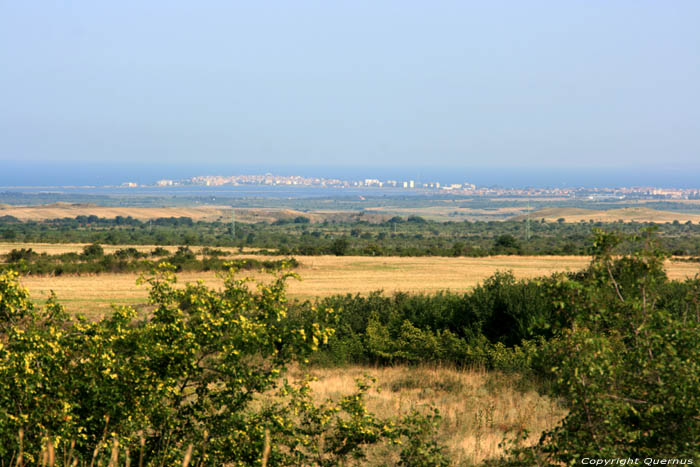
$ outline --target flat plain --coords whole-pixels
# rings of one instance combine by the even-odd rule
[[[561,218],[568,222],[587,222],[591,221],[598,222],[635,222],[644,223],[648,222],[661,223],[670,223],[676,221],[683,223],[689,222],[696,223],[700,222],[700,214],[695,213],[653,209],[646,207],[625,207],[614,209],[602,210],[579,208],[546,208],[528,214],[515,217],[511,220],[522,220],[528,217],[538,221],[542,219],[548,222],[554,222]]]
[[[231,207],[223,205],[213,205],[170,207],[152,207],[102,206],[89,203],[70,203],[58,202],[50,204],[28,206],[0,204],[0,216],[11,216],[23,221],[36,221],[67,218],[74,218],[78,216],[96,216],[102,218],[113,219],[118,216],[129,217],[143,221],[153,219],[175,217],[188,217],[195,221],[207,221],[228,220],[231,216]],[[260,209],[236,208],[235,214],[237,222],[272,222],[279,219],[292,219],[298,216],[305,216],[316,222],[329,216],[287,209]]]
[[[609,208],[601,209],[593,203],[589,204],[583,199],[577,207],[562,207],[561,202],[572,200],[565,198],[501,198],[485,199],[473,206],[458,199],[436,199],[414,204],[403,201],[392,203],[380,202],[359,196],[344,203],[338,203],[332,200],[320,200],[307,208],[302,205],[253,207],[235,206],[235,221],[244,223],[271,222],[282,219],[290,220],[300,216],[308,218],[312,223],[357,220],[360,214],[365,221],[373,223],[383,222],[396,215],[401,216],[417,215],[434,221],[485,221],[522,220],[526,217],[551,222],[563,218],[568,222],[619,222],[650,222],[663,223],[677,221],[683,223],[690,221],[694,223],[700,222],[700,200],[668,200],[662,209],[646,206],[651,200],[625,200],[609,201]],[[0,216],[11,216],[23,221],[36,221],[94,215],[103,218],[130,217],[143,221],[160,218],[175,217],[188,217],[196,221],[228,221],[231,217],[231,205],[191,205],[148,207],[126,206],[103,206],[90,203],[75,203],[57,202],[43,205],[18,205],[0,204]],[[525,201],[534,203],[538,207],[531,210]]]
[[[400,291],[416,293],[432,293],[442,290],[467,291],[498,271],[512,271],[516,278],[529,278],[583,269],[591,259],[584,256],[493,256],[480,258],[462,257],[409,257],[297,256],[300,266],[294,270],[302,279],[289,281],[288,296],[293,299],[308,299],[338,294],[364,294],[378,290],[390,293]],[[29,276],[22,278],[22,282],[30,291],[32,298],[41,302],[46,299],[52,289],[68,310],[92,316],[98,316],[109,310],[111,304],[136,305],[145,303],[147,296],[147,286],[135,284],[139,274],[119,274],[44,276]],[[21,247],[53,253],[81,250],[82,245],[12,244],[0,244],[0,253]],[[700,273],[700,263],[668,261],[667,266],[668,275],[673,279],[684,279]],[[224,283],[216,272],[184,272],[177,275],[179,283],[202,281],[209,286],[219,287]],[[240,254],[233,255],[229,258],[279,259],[275,257]],[[245,271],[238,274],[260,279],[267,277],[260,272]],[[145,251],[153,247],[139,246]]]

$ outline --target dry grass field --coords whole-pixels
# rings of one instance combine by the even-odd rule
[[[310,212],[287,209],[236,208],[235,213],[237,222],[251,223],[258,222],[273,222],[280,219],[292,219],[298,216],[308,217],[312,223],[327,221],[354,221],[362,214],[362,219],[373,223],[382,222],[396,215],[404,216],[417,215],[435,221],[460,220],[521,220],[528,216],[523,206],[480,208],[462,207],[458,199],[437,201],[430,206],[418,207],[388,206],[374,207],[369,206],[362,212],[327,209],[321,209]],[[231,215],[231,207],[214,205],[179,207],[114,207],[89,204],[73,204],[59,202],[45,205],[19,206],[0,204],[0,216],[12,216],[24,221],[33,221],[94,215],[102,218],[131,217],[142,221],[166,217],[189,217],[196,221],[228,220]],[[700,214],[657,210],[639,206],[625,207],[627,203],[623,201],[618,209],[603,210],[553,207],[531,212],[528,217],[538,220],[542,219],[551,222],[563,217],[567,222],[593,221],[598,222],[614,222],[620,220],[627,222],[654,222],[661,223],[677,221],[700,222]],[[676,204],[697,207],[700,200],[677,200]],[[530,202],[543,201],[555,203],[562,198],[531,198]],[[513,198],[493,199],[499,202],[517,200]]]
[[[174,217],[188,217],[196,221],[211,221],[231,219],[231,207],[210,205],[204,206],[178,207],[162,207],[158,208],[146,207],[120,207],[100,206],[92,204],[73,204],[60,202],[46,205],[16,206],[4,204],[0,205],[0,216],[12,216],[24,221],[33,221],[66,218],[71,218],[94,215],[102,218],[131,217],[142,221],[152,219]],[[292,219],[298,216],[304,216],[310,218],[312,222],[322,221],[328,215],[311,213],[287,209],[258,209],[236,208],[235,214],[237,222],[272,222],[279,219]]]
[[[534,256],[530,257],[500,256],[481,258],[411,257],[357,257],[315,256],[311,257],[297,257],[301,266],[295,270],[301,277],[301,281],[293,280],[289,281],[289,297],[299,299],[310,299],[315,297],[349,293],[365,294],[380,289],[388,293],[399,291],[419,293],[430,293],[442,290],[465,291],[473,287],[497,271],[512,271],[517,278],[529,278],[558,272],[579,270],[588,264],[590,258],[578,256]],[[68,310],[85,314],[93,317],[101,315],[110,309],[110,304],[135,305],[145,303],[148,288],[136,285],[137,274],[105,274],[101,275],[67,276],[29,276],[22,279],[23,284],[30,290],[33,298],[39,301],[45,300],[52,289]],[[691,277],[700,272],[700,265],[696,263],[669,262],[667,267],[670,276],[675,279]],[[0,248],[0,253],[19,247],[32,247],[37,251],[60,252],[81,250],[81,245],[33,245],[3,244]],[[220,287],[222,282],[215,272],[180,273],[178,279],[180,283],[202,280],[210,286]],[[248,273],[253,277],[262,277],[262,273]],[[231,257],[245,258],[246,254]]]
[[[437,205],[422,207],[405,207],[385,206],[373,208],[367,208],[367,212],[379,212],[388,214],[390,216],[397,215],[402,216],[417,215],[429,220],[442,221],[454,220],[487,221],[494,221],[503,220],[509,217],[515,216],[523,213],[524,209],[520,207],[502,207],[486,209],[480,209],[460,207],[457,200],[449,200]]]
[[[549,208],[536,211],[528,215],[523,215],[515,217],[511,220],[522,220],[528,217],[535,220],[539,220],[544,219],[548,222],[554,222],[561,218],[565,219],[566,222],[588,222],[592,220],[595,222],[615,222],[621,220],[625,222],[643,222],[666,223],[676,221],[683,223],[689,221],[693,223],[700,223],[700,214],[678,212],[657,210],[643,207],[626,207],[624,208],[605,210],[597,210],[578,208]]]
[[[407,258],[391,257],[351,257],[317,256],[313,257],[297,257],[301,266],[295,270],[301,277],[301,281],[293,280],[289,281],[289,294],[290,298],[305,299],[336,294],[357,293],[365,294],[380,289],[390,293],[395,291],[424,292],[428,293],[443,290],[466,291],[497,271],[512,270],[517,277],[533,277],[558,271],[576,270],[585,266],[589,260],[584,257],[514,257],[464,258],[422,257]],[[111,303],[123,305],[135,305],[144,302],[147,296],[147,287],[136,285],[137,274],[103,274],[78,276],[29,276],[22,279],[23,284],[30,290],[33,298],[41,301],[46,299],[52,289],[68,310],[92,316],[100,315],[109,310]],[[202,280],[208,285],[218,287],[223,283],[215,272],[186,272],[177,276],[180,283]],[[245,272],[253,277],[262,277],[261,273]],[[236,258],[246,258],[244,254]]]
[[[223,216],[227,208],[223,206],[177,207],[150,208],[98,206],[91,204],[54,203],[46,205],[26,206],[13,206],[5,205],[0,208],[0,216],[10,215],[24,221],[31,220],[40,220],[61,218],[93,215],[104,218],[114,218],[118,216],[130,216],[136,219],[144,220],[162,217],[189,217],[195,220],[215,220]]]
[[[353,366],[340,369],[313,368],[309,375],[318,379],[311,384],[315,398],[319,403],[329,398],[336,400],[352,392],[355,379],[367,376],[377,379],[375,385],[368,393],[367,404],[370,411],[383,417],[393,417],[407,413],[413,408],[427,407],[430,403],[439,409],[442,419],[438,435],[441,442],[447,444],[453,465],[474,465],[486,459],[499,457],[503,452],[498,446],[505,436],[512,436],[517,430],[526,429],[531,434],[527,444],[536,443],[542,431],[554,427],[567,413],[559,403],[537,393],[530,382],[521,380],[519,376],[473,369],[465,370],[431,366],[410,367],[406,366],[375,368]],[[373,464],[381,464],[390,459],[375,458]],[[296,368],[291,374],[301,378],[303,372]]]

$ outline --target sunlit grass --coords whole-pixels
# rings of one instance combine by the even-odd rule
[[[496,256],[480,258],[412,257],[372,257],[296,256],[301,265],[294,270],[302,277],[301,281],[289,280],[288,296],[292,299],[310,299],[338,294],[357,293],[363,294],[382,289],[386,294],[401,291],[415,293],[433,293],[443,290],[462,292],[469,290],[497,271],[511,270],[516,278],[531,278],[551,274],[555,272],[575,271],[586,267],[591,258],[582,256]],[[54,290],[60,300],[70,311],[98,316],[111,309],[109,303],[126,304],[145,302],[148,288],[136,285],[137,273],[74,276],[29,276],[22,278],[22,283],[29,288],[33,298],[41,300],[47,297],[50,290]],[[667,262],[667,271],[671,279],[682,280],[700,272],[700,264],[687,262]],[[177,275],[180,283],[202,280],[210,287],[221,287],[223,283],[215,272],[186,272]],[[240,274],[263,279],[263,272],[245,271]],[[25,244],[25,247],[42,248],[42,245]],[[236,255],[237,259],[247,255]],[[73,245],[74,251],[80,251]]]
[[[396,417],[407,413],[414,408],[424,409],[433,404],[440,412],[442,418],[437,438],[448,447],[450,458],[454,465],[472,465],[487,459],[498,458],[504,451],[499,445],[505,438],[512,437],[520,430],[527,430],[530,434],[527,443],[534,444],[544,430],[552,428],[566,415],[566,411],[559,403],[537,393],[534,382],[524,381],[521,376],[474,369],[461,370],[439,366],[398,366],[381,368],[357,366],[335,368],[314,368],[310,370],[295,368],[291,374],[299,379],[306,372],[317,379],[310,384],[316,401],[321,402],[328,398],[336,400],[353,392],[356,379],[368,376],[376,379],[376,383],[367,396],[368,410],[381,417]],[[381,463],[390,460],[381,457],[386,453],[376,451],[372,462]]]

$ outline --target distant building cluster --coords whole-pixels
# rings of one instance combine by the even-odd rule
[[[616,199],[665,199],[669,200],[700,199],[700,189],[688,189],[645,187],[605,188],[522,188],[478,187],[473,183],[447,184],[436,181],[420,182],[413,180],[382,180],[375,178],[367,178],[359,180],[345,180],[333,178],[273,175],[269,173],[262,175],[208,176],[200,176],[179,180],[162,179],[153,184],[158,187],[167,187],[191,185],[208,186],[235,186],[248,185],[349,188],[390,188],[412,190],[422,190],[436,193],[492,197],[562,197],[593,200]],[[140,186],[133,182],[124,182],[122,187],[135,187]]]
[[[283,176],[268,174],[263,175],[248,175],[226,176],[199,176],[173,183],[184,185],[194,185],[217,186],[233,185],[234,186],[243,185],[294,186],[316,186],[320,187],[331,186],[350,186],[349,183],[338,179],[331,179],[315,177],[289,176]]]
[[[266,174],[261,175],[213,176],[199,176],[176,181],[166,179],[155,181],[155,186],[162,187],[188,185],[215,186],[265,185],[272,186],[291,186],[357,188],[361,187],[386,188],[423,189],[440,190],[472,190],[476,189],[475,185],[469,183],[445,185],[436,181],[425,183],[420,183],[413,180],[382,180],[374,178],[369,178],[354,181],[319,177],[285,176]]]

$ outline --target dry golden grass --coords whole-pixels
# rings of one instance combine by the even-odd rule
[[[352,366],[340,368],[317,368],[310,370],[310,375],[318,379],[311,384],[314,396],[319,403],[328,398],[337,399],[352,392],[355,386],[354,380],[365,375],[376,378],[377,382],[368,394],[367,404],[370,411],[382,417],[394,417],[407,413],[413,408],[426,407],[431,404],[438,408],[442,417],[439,429],[439,439],[448,446],[453,465],[471,465],[490,458],[496,458],[504,452],[497,446],[507,435],[512,436],[516,430],[526,429],[531,434],[528,443],[534,444],[544,430],[552,428],[566,415],[566,411],[554,401],[537,393],[527,381],[522,381],[519,376],[479,370],[457,370],[443,367],[427,366],[413,367],[403,366],[376,368]],[[301,378],[302,370],[296,369],[291,374]]]
[[[595,222],[615,222],[621,220],[625,222],[643,222],[666,223],[676,221],[683,223],[690,221],[694,223],[700,222],[700,214],[685,213],[679,212],[657,210],[643,207],[629,207],[625,208],[605,210],[595,210],[579,208],[549,208],[536,211],[529,214],[529,217],[536,220],[545,219],[545,221],[552,222],[556,221],[560,218],[564,218],[566,222],[588,222],[592,220]],[[528,215],[521,215],[512,219],[519,220],[525,219]]]
[[[463,291],[469,290],[497,271],[511,270],[517,278],[530,278],[559,272],[579,270],[587,265],[590,259],[582,256],[498,256],[482,258],[408,257],[352,257],[319,256],[315,257],[297,257],[301,266],[295,270],[301,277],[302,281],[290,280],[288,294],[290,298],[303,299],[349,293],[365,294],[380,289],[388,293],[399,291],[418,293],[431,293],[442,290]],[[104,274],[79,276],[29,276],[22,279],[23,284],[29,289],[34,299],[43,300],[47,298],[50,290],[55,291],[60,301],[70,311],[83,313],[90,316],[99,316],[110,309],[110,304],[134,305],[144,302],[147,296],[147,287],[136,285],[137,274]],[[685,262],[667,262],[667,272],[672,279],[680,280],[691,277],[700,272],[700,264]],[[188,272],[177,275],[180,283],[202,280],[209,286],[219,287],[223,284],[214,272]],[[259,279],[263,274],[258,272],[246,273]]]
[[[399,291],[419,293],[430,293],[442,290],[467,291],[497,271],[512,271],[517,278],[527,278],[551,274],[555,272],[579,270],[588,264],[589,258],[581,256],[495,256],[484,258],[454,258],[432,257],[401,258],[393,257],[339,256],[297,257],[301,266],[295,270],[303,280],[289,282],[289,298],[304,299],[349,293],[365,294],[380,289],[388,293]],[[104,274],[79,276],[26,276],[21,281],[28,288],[35,300],[46,300],[50,290],[55,291],[60,301],[70,311],[83,313],[90,316],[99,316],[110,309],[110,304],[133,305],[144,303],[147,296],[147,287],[135,285],[138,274]],[[673,279],[680,280],[691,277],[700,272],[700,263],[667,262],[668,275]],[[209,286],[221,287],[223,283],[214,272],[187,272],[177,275],[180,283],[202,280]],[[247,274],[256,278],[264,277],[262,273],[252,272]]]
[[[350,293],[365,293],[381,289],[390,293],[396,291],[423,292],[427,293],[442,290],[466,291],[498,270],[512,270],[517,277],[532,277],[557,271],[574,270],[587,265],[587,257],[515,257],[459,258],[426,257],[410,258],[386,257],[351,257],[319,256],[315,257],[297,257],[301,264],[296,271],[302,277],[301,281],[289,281],[289,294],[290,298],[309,299],[314,297]],[[22,279],[23,284],[29,289],[35,299],[47,299],[50,290],[55,291],[60,300],[71,311],[84,313],[92,316],[99,315],[110,309],[110,303],[132,305],[145,302],[148,290],[143,286],[135,286],[137,274],[103,274],[78,276],[29,276]],[[179,281],[183,283],[202,280],[209,286],[221,287],[222,282],[214,272],[179,273]],[[262,277],[261,273],[252,272],[251,277]]]
[[[423,207],[401,207],[393,206],[371,207],[366,209],[366,211],[375,212],[388,213],[390,217],[394,215],[406,216],[413,215],[417,215],[427,219],[439,221],[454,220],[456,215],[458,220],[481,220],[485,221],[494,220],[502,220],[506,217],[520,214],[524,211],[522,207],[501,207],[489,209],[480,209],[459,207],[458,200],[450,200],[438,205]]]
[[[54,203],[45,205],[22,206],[0,205],[0,216],[13,216],[24,221],[31,220],[35,221],[62,218],[71,218],[94,215],[102,218],[131,217],[142,221],[150,219],[173,217],[188,217],[196,221],[215,221],[221,219],[231,219],[231,207],[211,205],[204,206],[151,208],[98,206],[91,204]],[[286,209],[261,209],[235,208],[236,222],[272,222],[279,219],[292,219],[298,216],[305,216],[315,222],[323,220],[324,216],[318,214]]]
[[[497,256],[482,258],[420,257],[349,257],[319,256],[298,258],[302,264],[298,271],[303,280],[299,282],[291,282],[289,291],[292,296],[304,298],[349,293],[367,293],[371,291],[381,289],[387,292],[404,291],[420,293],[429,293],[441,290],[466,291],[497,271],[512,270],[516,277],[523,278],[549,274],[556,271],[578,270],[588,263],[588,257],[529,257]]]
[[[136,219],[143,220],[165,217],[189,217],[195,220],[215,220],[227,214],[230,216],[230,208],[225,206],[175,207],[151,208],[123,207],[110,207],[87,204],[54,203],[47,205],[25,206],[6,206],[0,208],[0,216],[10,215],[22,220],[38,220],[62,218],[74,218],[81,215],[86,216],[93,215],[104,218],[114,218],[118,216],[130,216]]]

